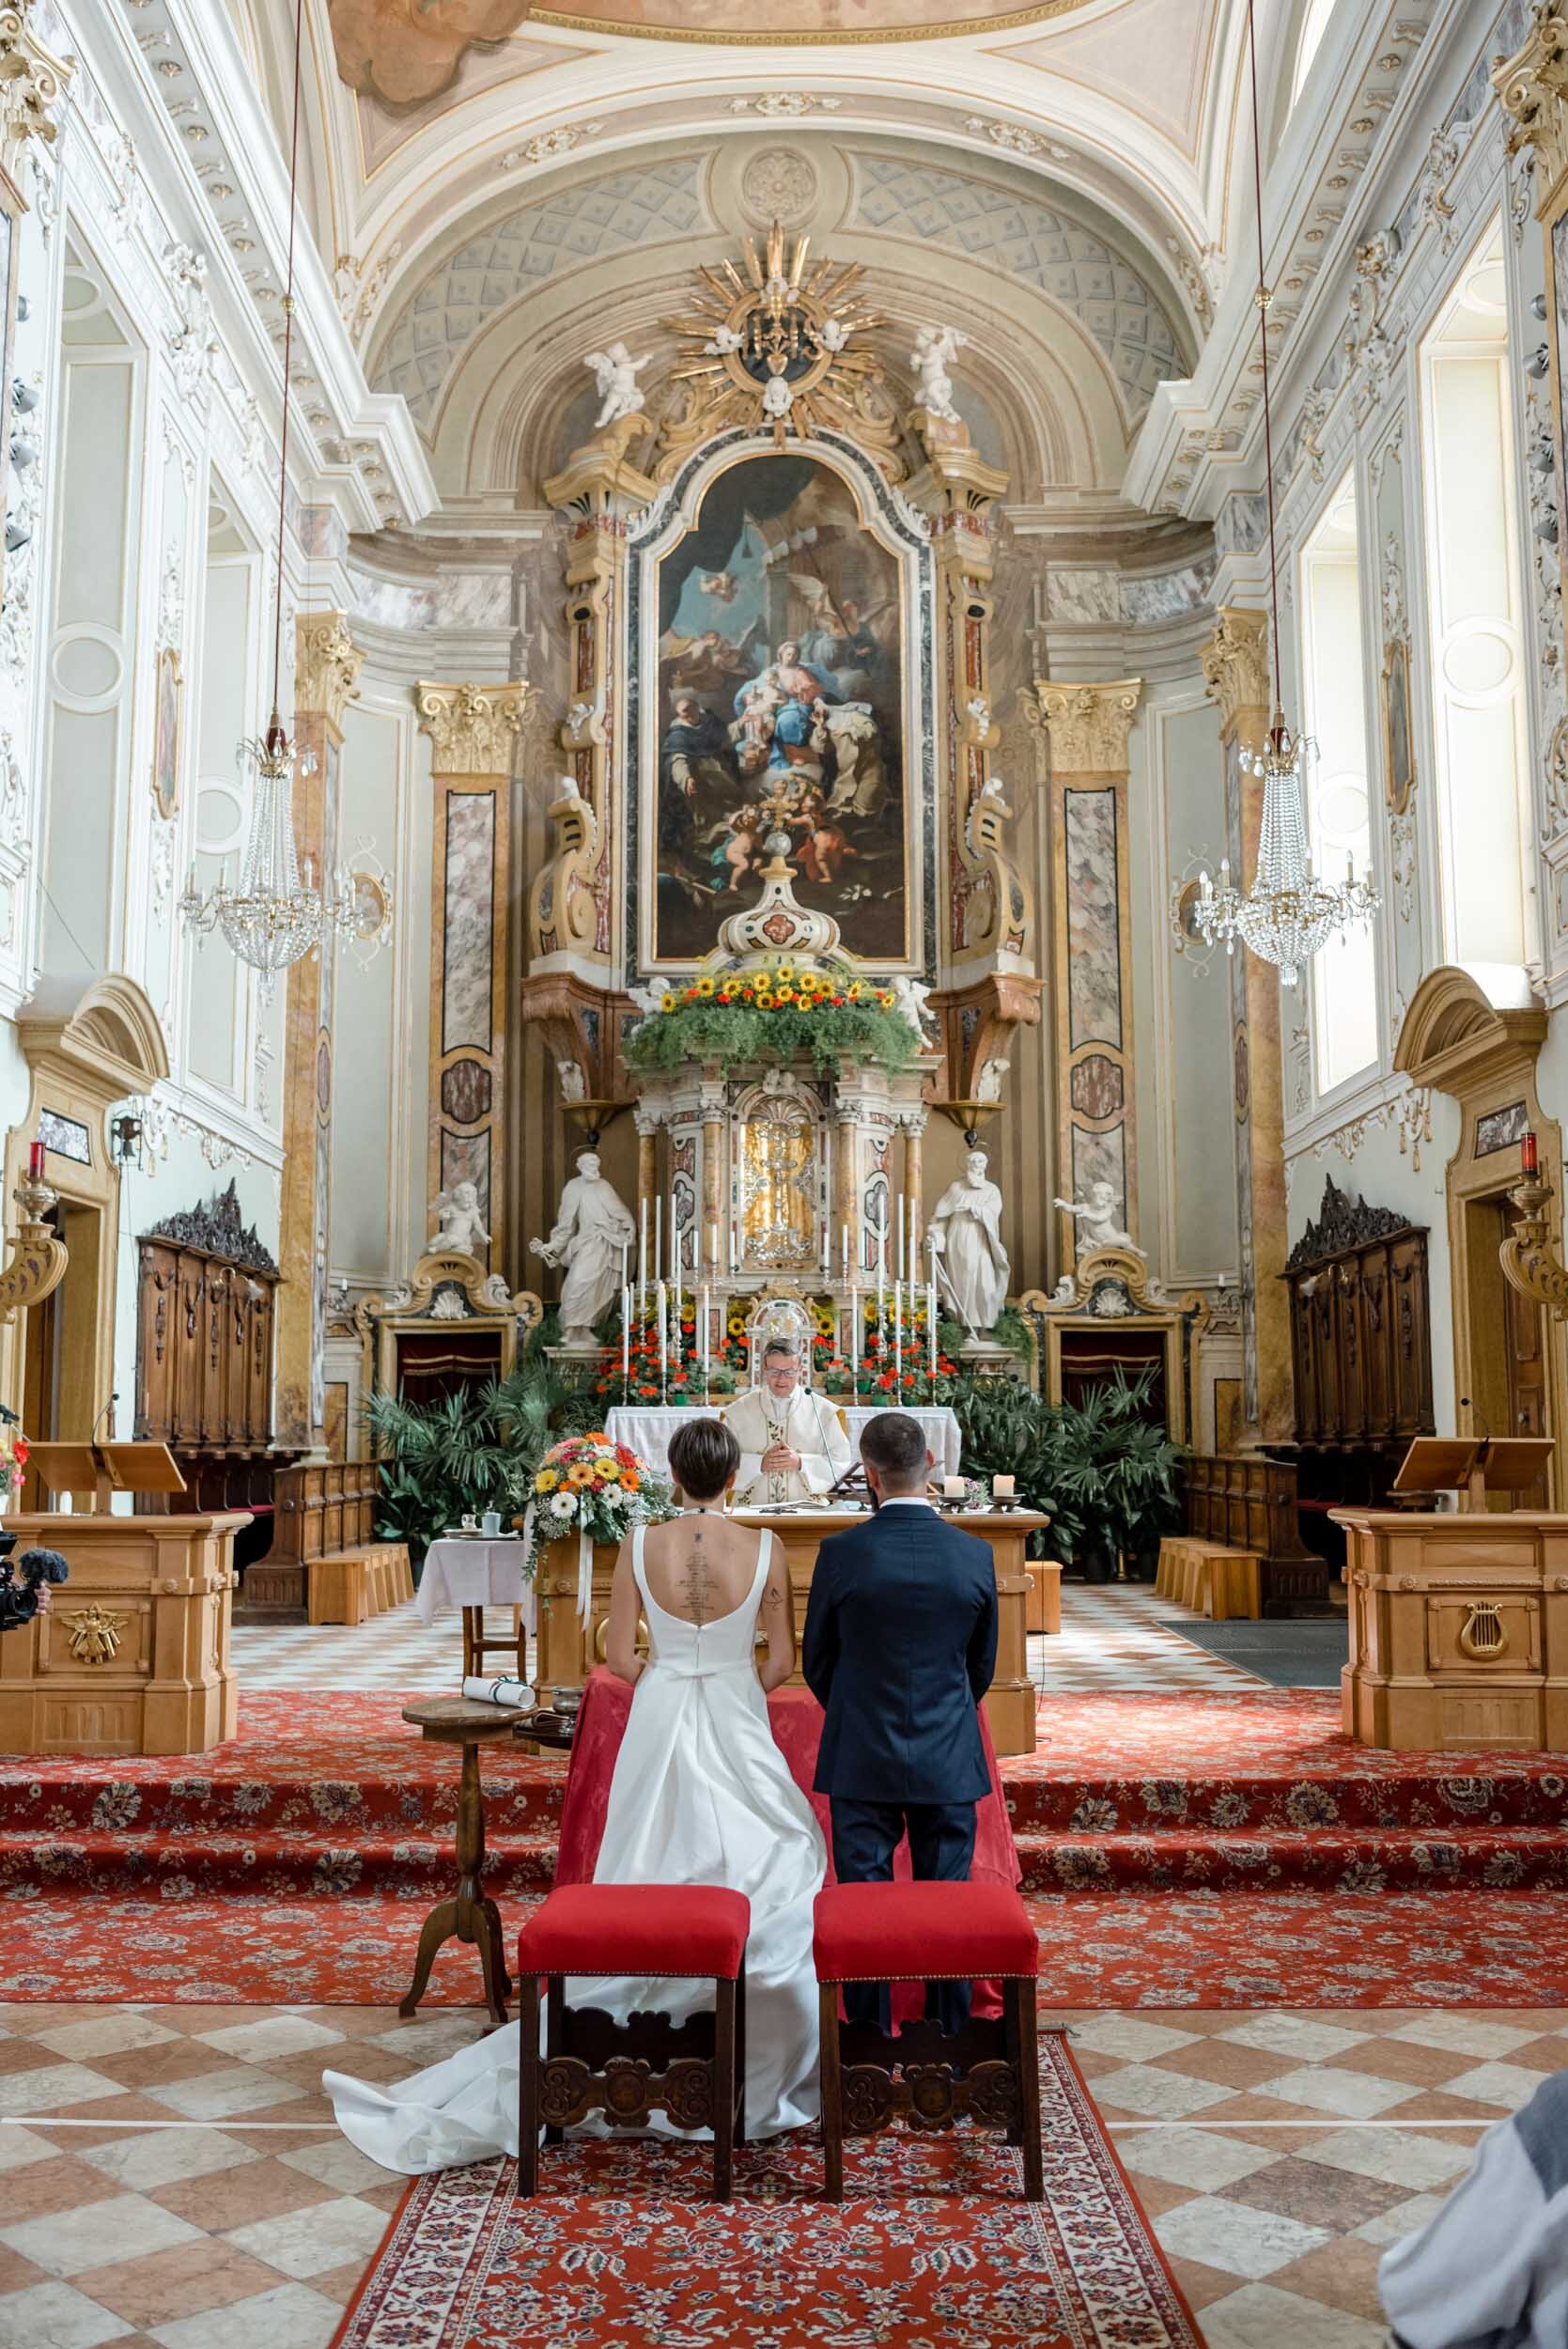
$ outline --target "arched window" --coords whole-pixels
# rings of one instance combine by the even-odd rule
[[[1332,881],[1369,869],[1371,846],[1358,506],[1354,473],[1346,472],[1301,550],[1299,568],[1304,727],[1316,745],[1306,770],[1306,813],[1315,868]],[[1327,1094],[1377,1061],[1377,993],[1373,936],[1368,926],[1356,925],[1325,946],[1311,963],[1313,1041],[1317,1090]]]
[[[1426,548],[1427,612],[1445,957],[1466,965],[1522,966],[1537,952],[1529,881],[1531,846],[1517,461],[1513,425],[1502,227],[1495,219],[1469,255],[1421,345],[1421,457]]]
[[[1291,98],[1293,106],[1299,97],[1334,9],[1336,0],[1309,0],[1300,31],[1292,85]]]

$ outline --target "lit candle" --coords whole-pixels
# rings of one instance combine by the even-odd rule
[[[36,1140],[29,1145],[28,1163],[29,1179],[36,1182],[43,1181],[45,1173],[46,1146],[42,1140]]]
[[[1537,1136],[1533,1130],[1528,1129],[1521,1135],[1520,1149],[1521,1173],[1528,1176],[1535,1176],[1538,1173],[1538,1148]],[[35,1153],[41,1152],[41,1145],[35,1144]]]
[[[998,1501],[1010,1501],[1015,1498],[1016,1481],[1014,1474],[996,1473],[991,1480],[992,1497]]]
[[[926,1298],[929,1375],[931,1389],[931,1399],[935,1401],[935,1389],[938,1372],[938,1334],[937,1294],[934,1280],[927,1283]]]
[[[902,1389],[903,1338],[902,1315],[902,1280],[895,1278],[893,1287],[894,1361],[895,1389]]]
[[[663,1273],[662,1206],[662,1195],[656,1195],[654,1206],[654,1239],[652,1268],[655,1283],[661,1282]]]
[[[660,1384],[662,1388],[666,1381],[668,1362],[667,1312],[667,1295],[665,1283],[661,1279],[658,1283],[656,1292],[659,1336]]]
[[[905,1276],[905,1246],[906,1227],[904,1193],[899,1193],[896,1202],[896,1237],[895,1280],[901,1283]]]

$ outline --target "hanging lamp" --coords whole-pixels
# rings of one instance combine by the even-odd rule
[[[330,891],[317,888],[310,860],[300,870],[294,836],[293,783],[317,771],[314,753],[299,754],[280,719],[280,699],[286,514],[301,97],[303,0],[296,0],[287,283],[284,298],[284,337],[273,666],[271,718],[263,734],[241,741],[238,756],[249,785],[251,817],[237,886],[230,890],[222,872],[212,891],[201,893],[194,862],[179,907],[186,928],[201,936],[220,931],[238,958],[258,972],[263,1001],[270,1001],[276,974],[337,939],[360,935],[353,879],[341,864],[334,872]]]
[[[1250,890],[1233,885],[1228,857],[1221,862],[1219,887],[1203,869],[1192,917],[1202,936],[1234,955],[1237,936],[1256,957],[1279,966],[1281,987],[1296,986],[1302,965],[1333,938],[1375,914],[1382,898],[1367,875],[1358,879],[1351,858],[1344,881],[1331,882],[1314,874],[1304,804],[1304,777],[1316,745],[1292,731],[1276,703],[1265,742],[1240,752],[1240,767],[1264,784],[1257,865]],[[1274,679],[1277,692],[1281,669],[1267,326],[1270,293],[1265,278],[1263,227],[1263,180],[1253,0],[1249,0],[1247,24],[1255,175],[1260,333]]]

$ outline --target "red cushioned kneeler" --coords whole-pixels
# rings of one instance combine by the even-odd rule
[[[962,2116],[1002,2130],[1021,2149],[1026,2200],[1044,2200],[1035,1998],[1038,1945],[1022,1901],[1012,1890],[985,1883],[893,1882],[827,1887],[816,1896],[814,1920],[814,1959],[820,1986],[823,2130],[828,2199],[842,2201],[844,2136],[876,2133],[900,2118],[916,2129],[948,2128]],[[1003,2015],[1000,2020],[971,2016],[959,2033],[946,2034],[933,2021],[906,2022],[896,2033],[840,2019],[838,1991],[845,1983],[985,1979],[1002,1983]]]
[[[599,2110],[619,2126],[644,2126],[652,2111],[663,2110],[677,2126],[713,2128],[715,2198],[731,2199],[734,2146],[744,2141],[745,1953],[751,1909],[744,1896],[717,1887],[576,1885],[553,1890],[530,1919],[519,1940],[520,2121],[519,2197],[537,2191],[539,2137],[557,2144],[565,2128]],[[565,1981],[567,1976],[713,1979],[714,2008],[677,2024],[662,2014],[633,2015],[621,2024],[600,2008],[566,2006]],[[540,1981],[547,1983],[547,2048],[540,2054]]]

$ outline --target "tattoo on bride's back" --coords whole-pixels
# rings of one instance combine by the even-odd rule
[[[699,1626],[706,1623],[710,1612],[713,1590],[708,1562],[705,1553],[702,1531],[693,1529],[692,1550],[685,1568],[685,1577],[682,1587],[691,1620]]]

